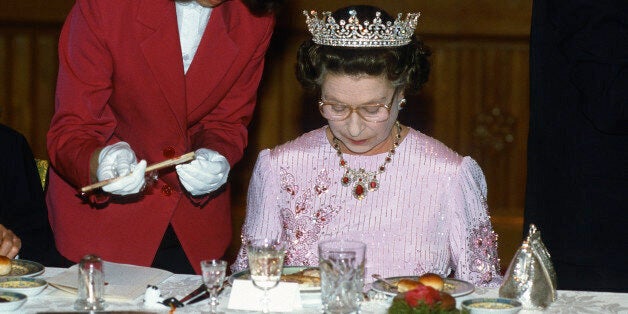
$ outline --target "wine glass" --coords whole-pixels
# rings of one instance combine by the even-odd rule
[[[286,247],[285,243],[279,240],[263,238],[265,239],[254,239],[249,242],[247,246],[248,261],[251,278],[255,286],[263,290],[262,305],[262,309],[263,313],[269,313],[269,299],[268,290],[274,288],[278,283],[282,273],[284,259]]]
[[[222,260],[211,259],[211,260],[201,260],[201,266],[203,281],[205,285],[210,297],[209,304],[211,313],[215,313],[218,305],[217,296],[218,291],[221,289],[226,275],[227,262]]]

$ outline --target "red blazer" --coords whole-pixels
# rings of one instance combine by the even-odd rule
[[[214,194],[202,204],[185,193],[173,168],[161,172],[158,180],[141,199],[105,203],[103,208],[96,208],[77,197],[77,189],[90,183],[89,174],[89,159],[95,149],[120,141],[127,141],[140,159],[146,159],[149,164],[204,147],[218,151],[228,159],[231,165],[241,159],[247,140],[247,127],[254,109],[256,93],[263,70],[264,57],[274,26],[273,17],[254,17],[239,0],[228,1],[213,10],[202,40],[188,72],[184,75],[174,2],[170,0],[78,0],[66,20],[59,41],[59,70],[56,94],[56,108],[48,134],[48,150],[52,166],[47,197],[49,216],[59,251],[67,258],[77,262],[84,254],[94,253],[109,261],[150,266],[168,224],[171,223],[193,267],[198,273],[200,259],[221,257],[230,243],[231,233],[229,188]]]

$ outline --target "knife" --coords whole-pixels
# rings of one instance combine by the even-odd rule
[[[206,292],[206,287],[204,283],[198,287],[198,288],[191,292],[180,300],[178,300],[182,303],[184,303],[192,299],[205,292]]]
[[[194,304],[201,301],[209,298],[209,293],[205,292],[201,294],[200,294],[194,298],[190,300],[186,303],[187,305]],[[223,290],[221,288],[221,290],[219,293]]]

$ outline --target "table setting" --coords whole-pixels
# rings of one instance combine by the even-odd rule
[[[253,313],[420,313],[628,313],[628,293],[556,290],[552,271],[537,263],[548,263],[549,255],[534,260],[531,246],[536,250],[543,249],[537,230],[531,228],[530,237],[525,241],[513,260],[500,287],[481,287],[457,278],[442,278],[436,274],[411,274],[384,278],[376,274],[367,279],[364,272],[366,244],[349,238],[323,241],[318,244],[320,262],[318,267],[284,265],[285,244],[275,239],[255,239],[247,245],[249,268],[227,276],[227,261],[213,259],[201,261],[202,275],[174,274],[160,269],[103,261],[95,255],[88,255],[78,264],[68,268],[45,267],[35,262],[11,259],[11,271],[0,277],[0,312],[31,313]],[[522,275],[539,276],[522,270],[532,267],[540,274],[550,275],[546,282],[537,280],[520,287]]]

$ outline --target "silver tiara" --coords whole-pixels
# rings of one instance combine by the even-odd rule
[[[395,47],[405,45],[409,43],[415,31],[420,13],[408,13],[404,20],[401,13],[398,14],[397,19],[393,22],[382,22],[381,17],[381,12],[376,12],[375,18],[371,21],[367,20],[361,23],[356,16],[357,12],[350,9],[348,21],[341,20],[337,23],[328,11],[322,12],[322,16],[319,20],[317,11],[306,12],[308,11],[302,11],[306,18],[306,23],[310,32],[313,36],[313,40],[316,44],[341,47]]]

